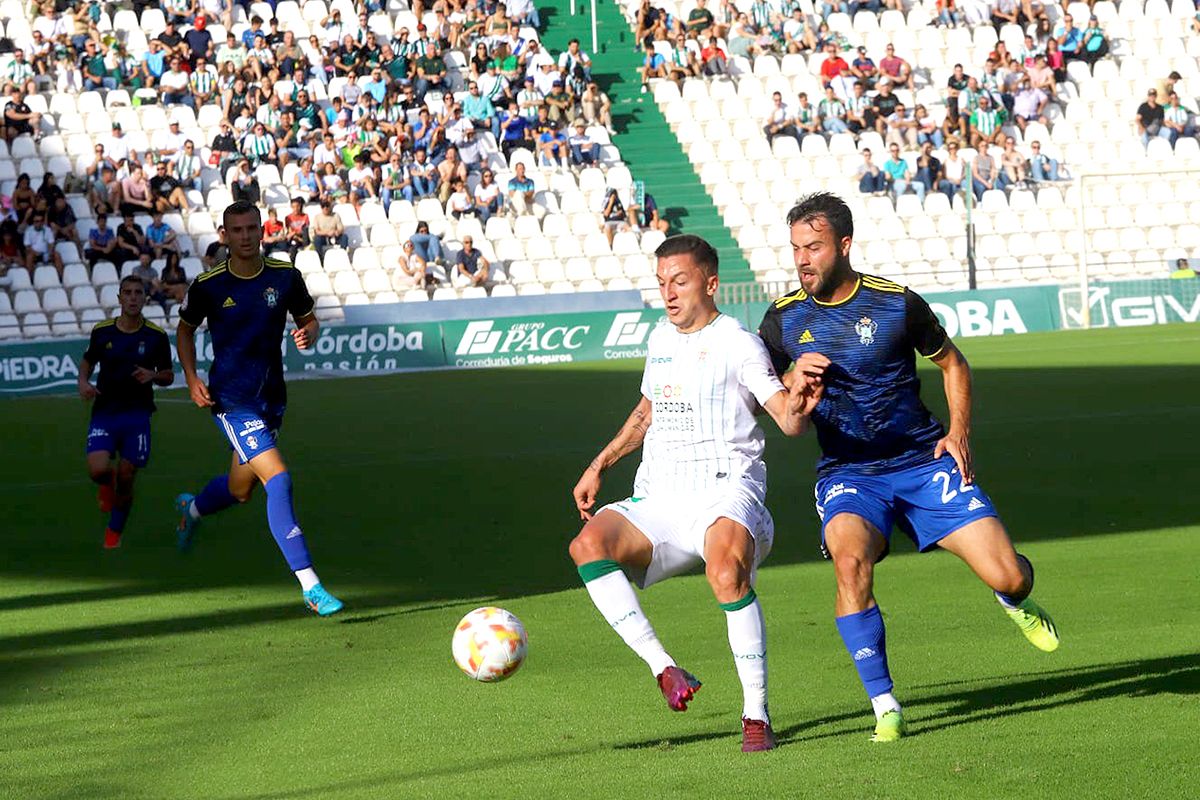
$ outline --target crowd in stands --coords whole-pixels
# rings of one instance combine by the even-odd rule
[[[577,172],[589,167],[607,167],[601,152],[612,130],[612,102],[591,78],[591,59],[575,39],[557,55],[542,47],[536,32],[541,23],[533,0],[414,1],[405,23],[378,0],[334,0],[320,20],[306,15],[312,34],[299,39],[279,15],[263,20],[263,6],[282,12],[283,3],[244,3],[247,25],[230,0],[134,0],[131,19],[141,23],[161,10],[160,25],[119,35],[99,23],[123,11],[116,3],[56,1],[36,7],[27,39],[19,37],[4,77],[4,142],[43,135],[42,115],[25,103],[27,92],[116,92],[134,106],[153,104],[193,110],[200,130],[220,129],[208,142],[187,135],[174,115],[165,129],[150,132],[149,148],[131,146],[118,120],[96,141],[94,158],[66,190],[85,193],[96,226],[82,238],[51,174],[36,192],[23,174],[6,212],[3,242],[21,251],[16,260],[29,265],[52,263],[62,272],[55,241],[72,241],[90,264],[106,261],[166,259],[173,273],[183,252],[162,230],[162,214],[187,216],[201,204],[204,170],[218,169],[233,198],[273,207],[265,220],[267,250],[295,258],[299,250],[348,246],[341,205],[381,204],[386,216],[394,202],[436,199],[450,218],[476,217],[483,226],[494,214],[516,217],[535,213],[535,185],[527,167]],[[488,261],[466,242],[451,264],[440,240],[425,229],[414,234],[399,266],[418,287],[445,283],[448,269],[469,285],[491,286]],[[622,229],[667,229],[649,199],[622,209]],[[606,197],[603,230],[612,241],[612,202]],[[512,178],[497,180],[519,149],[534,157],[512,162]],[[223,255],[219,241],[203,255],[209,265]],[[263,185],[265,164],[269,183],[283,185],[285,198]],[[145,231],[134,217],[153,216]]]

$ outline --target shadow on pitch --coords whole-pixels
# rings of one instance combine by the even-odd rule
[[[1044,673],[1028,673],[1023,679],[916,697],[905,701],[910,737],[928,734],[968,724],[1049,710],[1063,706],[1122,697],[1136,698],[1167,694],[1200,694],[1200,653]],[[818,717],[777,729],[777,738],[781,746],[844,736],[864,737],[870,734],[870,710],[860,709],[852,712]],[[725,725],[719,730],[676,736],[639,740],[613,745],[614,750],[671,750],[679,746],[736,738],[740,732]],[[930,690],[962,683],[929,685]],[[836,730],[821,730],[835,724]]]

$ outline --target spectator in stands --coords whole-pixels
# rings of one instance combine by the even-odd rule
[[[514,168],[514,174],[508,183],[508,205],[516,216],[532,213],[535,191],[535,184],[526,174],[526,170],[524,161],[518,161]]]
[[[342,202],[346,197],[348,192],[345,181],[333,163],[326,163],[321,172],[321,199],[334,203]]]
[[[668,16],[665,10],[653,6],[649,0],[642,0],[636,18],[636,42],[643,43],[666,39],[668,32]]]
[[[915,150],[918,146],[918,129],[917,122],[913,119],[908,117],[906,107],[901,103],[897,103],[893,112],[884,119],[885,133],[885,143],[894,144],[909,150]]]
[[[549,123],[542,130],[538,138],[538,151],[541,156],[543,165],[556,166],[564,170],[568,169],[570,162],[570,150],[568,140],[556,123]]]
[[[911,90],[915,90],[915,82],[914,75],[911,65],[904,59],[896,55],[894,45],[888,44],[885,49],[886,54],[879,64],[880,76],[886,76],[896,85],[901,85]]]
[[[480,219],[481,223],[485,224],[490,217],[500,212],[503,205],[503,198],[498,185],[494,180],[494,175],[491,169],[486,168],[482,170],[480,182],[476,186],[473,192],[476,212]]]
[[[6,70],[4,76],[6,83],[4,88],[8,90],[14,87],[22,89],[25,93],[36,92],[36,83],[33,75],[38,74],[34,65],[27,60],[24,51],[18,47],[13,53],[13,57]]]
[[[116,232],[117,247],[115,254],[122,262],[135,260],[149,249],[143,228],[136,222],[133,213],[124,213],[122,221],[117,227]]]
[[[772,99],[773,105],[764,123],[763,130],[769,142],[773,142],[777,136],[793,136],[799,143],[802,139],[802,135],[797,131],[793,121],[792,111],[784,104],[781,92],[773,92]],[[800,97],[806,100],[807,96],[802,92]]]
[[[438,192],[439,176],[439,170],[433,163],[428,160],[426,151],[422,148],[416,148],[414,152],[414,162],[408,166],[412,184],[414,198],[418,200],[422,198],[434,196]]]
[[[1072,14],[1068,13],[1062,17],[1061,22],[1055,31],[1054,40],[1057,44],[1058,51],[1062,53],[1064,60],[1071,60],[1080,58],[1083,41],[1083,31],[1074,26]]]
[[[499,139],[500,125],[496,110],[491,100],[481,94],[480,88],[477,82],[473,81],[468,86],[468,96],[464,98],[462,102],[463,114],[473,125],[478,130],[490,130],[495,137]]]
[[[1029,160],[1030,174],[1034,182],[1055,181],[1060,180],[1059,171],[1059,161],[1044,154],[1041,150],[1040,141],[1034,140],[1029,144],[1032,152]]]
[[[189,207],[185,192],[176,178],[168,172],[168,164],[160,160],[155,166],[155,175],[149,182],[154,209],[164,212],[171,211],[188,212]]]
[[[598,85],[594,82],[589,82],[586,89],[580,99],[580,112],[584,120],[590,125],[598,124],[606,128],[610,134],[616,132],[612,125],[611,110],[611,102],[607,94],[600,91]],[[724,74],[724,59],[722,54],[721,74]]]
[[[972,146],[978,149],[982,149],[988,144],[994,144],[999,142],[1004,134],[1002,128],[1004,117],[1003,112],[993,107],[990,95],[982,92],[978,98],[978,106],[970,117],[970,139]]]
[[[1018,90],[1014,98],[1013,112],[1016,124],[1023,133],[1030,122],[1038,122],[1046,126],[1047,120],[1044,111],[1049,101],[1049,96],[1044,90],[1034,87],[1030,79],[1026,76],[1021,78],[1018,84]]]
[[[666,64],[667,77],[675,82],[681,90],[683,83],[687,78],[700,75],[700,65],[695,54],[688,46],[688,40],[682,32],[675,36],[674,46],[671,50],[671,55]]]
[[[906,160],[902,157],[899,145],[894,143],[889,146],[890,158],[883,164],[883,169],[888,175],[893,195],[897,198],[911,188],[920,201],[924,201],[926,186],[922,183],[913,179],[913,174]]]
[[[279,164],[278,149],[274,137],[267,133],[266,126],[261,122],[256,122],[249,133],[243,138],[240,151],[254,168],[262,164]]]
[[[472,286],[482,286],[490,293],[493,283],[491,279],[491,266],[486,257],[473,246],[473,237],[468,235],[462,238],[462,248],[456,256],[456,269],[459,275],[469,281]]]
[[[410,239],[402,244],[402,252],[398,259],[397,268],[392,277],[392,285],[398,291],[402,291],[416,287],[431,290],[437,287],[438,282],[427,262],[416,253],[414,244]]]
[[[300,249],[308,247],[310,243],[309,227],[310,223],[308,216],[304,211],[304,201],[299,198],[292,198],[290,202],[291,208],[290,213],[285,217],[286,239],[290,259],[294,262],[297,254]]]
[[[416,232],[408,239],[414,245],[414,252],[426,262],[441,265],[446,265],[443,246],[440,237],[430,233],[428,222],[420,221],[417,225]]]
[[[700,72],[708,77],[723,76],[728,72],[728,57],[721,48],[720,41],[713,37],[707,36],[700,39]],[[608,126],[608,132],[612,133],[612,126]]]
[[[224,243],[224,226],[218,226],[217,234],[218,236],[217,240],[209,243],[206,248],[201,260],[206,270],[210,270],[222,262],[229,258],[228,246]]]
[[[1177,93],[1172,90],[1167,95],[1168,102],[1163,106],[1163,128],[1169,132],[1169,138],[1173,146],[1178,141],[1179,137],[1193,137],[1196,133],[1196,128],[1192,121],[1192,113],[1181,104]]]
[[[566,91],[562,80],[556,79],[552,83],[551,90],[546,93],[544,102],[547,108],[550,121],[559,124],[574,117],[574,98]]]
[[[513,151],[519,148],[532,150],[535,144],[531,134],[531,128],[530,121],[520,113],[517,101],[513,100],[509,104],[508,110],[505,117],[500,123],[500,134],[498,138],[501,150],[506,158],[511,158]]]
[[[232,177],[231,186],[231,194],[235,201],[243,200],[257,205],[261,199],[261,188],[248,160],[243,159],[238,164]]]
[[[444,205],[450,196],[454,180],[460,180],[465,183],[468,177],[468,170],[466,165],[459,157],[459,152],[457,147],[450,145],[446,151],[445,157],[436,167],[438,178],[438,198]]]
[[[238,151],[236,138],[229,120],[221,120],[219,133],[215,137],[210,147],[211,157],[214,161],[213,166],[223,173],[234,159]]]
[[[1174,279],[1185,279],[1197,277],[1197,272],[1191,267],[1188,258],[1176,258],[1174,271],[1170,273],[1169,278]]]
[[[356,158],[355,164],[348,172],[347,178],[348,188],[348,196],[357,212],[363,200],[377,199],[378,195],[375,182],[375,172],[368,155],[361,152]]]
[[[918,145],[930,142],[934,147],[939,149],[943,147],[945,140],[945,131],[940,127],[929,113],[924,105],[918,104],[914,110],[912,121],[915,130]]]
[[[873,88],[880,74],[877,65],[868,55],[866,47],[858,46],[855,59],[850,63],[849,71],[855,78],[857,83],[862,82],[865,88],[869,89]],[[798,6],[794,11],[799,11]]]
[[[1056,84],[1067,80],[1067,75],[1065,67],[1065,58],[1063,53],[1059,50],[1059,46],[1056,40],[1052,38],[1047,42],[1045,57],[1047,66],[1052,70],[1054,79]]]
[[[970,171],[970,167],[959,154],[959,142],[955,139],[949,139],[946,144],[947,155],[941,166],[944,180],[939,183],[939,190],[945,193],[948,199],[952,201],[959,188],[964,186],[964,182]]]
[[[141,166],[135,164],[127,177],[120,181],[120,209],[122,214],[150,213],[154,207],[150,187]]]
[[[55,248],[55,234],[46,224],[46,216],[39,212],[32,216],[30,225],[26,228],[23,239],[25,254],[25,267],[32,273],[36,266],[44,264],[50,264],[54,266],[58,273],[60,280],[64,269],[64,264],[60,255]]]
[[[179,241],[176,232],[163,219],[163,213],[156,210],[152,216],[152,223],[147,227],[145,237],[150,254],[154,259],[165,258],[169,254],[174,253],[178,255],[180,251]]]
[[[826,57],[820,67],[820,75],[822,86],[834,85],[835,93],[839,87],[833,84],[843,76],[850,74],[849,64],[839,55],[837,44],[831,41],[826,43],[825,50]]]
[[[465,182],[461,179],[455,177],[451,184],[451,192],[446,203],[446,210],[448,214],[457,220],[466,215],[475,215],[476,211],[472,194],[467,189]]]
[[[343,222],[339,216],[333,212],[333,203],[328,198],[321,201],[319,213],[313,218],[311,226],[315,248],[323,262],[327,251],[332,245],[347,249],[349,245]]]
[[[263,223],[263,238],[262,238],[264,254],[269,256],[276,252],[284,252],[288,250],[284,223],[279,220],[277,211],[272,207],[267,210],[267,218]]]
[[[1028,177],[1027,161],[1023,154],[1016,149],[1016,140],[1009,135],[1003,138],[1003,149],[1000,156],[1000,164],[1005,176],[1005,185],[1019,186],[1024,185]]]
[[[853,87],[851,96],[846,100],[847,113],[846,118],[849,130],[856,135],[865,130],[873,128],[874,113],[871,107],[871,100],[866,94],[866,84],[862,81],[856,81]]]
[[[0,227],[0,287],[11,286],[12,278],[7,274],[12,267],[25,267],[25,256],[23,240],[13,226]]]
[[[836,134],[849,132],[846,106],[835,94],[832,86],[825,86],[825,96],[818,105],[818,116],[821,127],[827,134]]]
[[[26,173],[21,173],[18,178],[11,197],[13,214],[22,231],[29,222],[33,211],[36,194],[30,184],[30,176]]]
[[[447,70],[438,45],[434,42],[426,55],[419,57],[416,61],[416,76],[414,80],[414,88],[418,98],[424,98],[428,91],[433,90],[444,91]]]
[[[715,22],[715,17],[706,7],[706,0],[696,0],[695,7],[689,12],[686,22],[686,31],[692,38],[698,38],[703,35],[711,35],[711,30]]]
[[[657,53],[651,44],[647,44],[644,49],[643,64],[640,71],[643,92],[648,91],[648,86],[651,79],[668,77],[666,61],[662,55]]]
[[[1053,68],[1049,65],[1047,56],[1043,53],[1034,57],[1034,66],[1026,68],[1026,74],[1030,80],[1032,88],[1040,89],[1047,93],[1051,99],[1055,99],[1057,95],[1057,78]]]
[[[603,222],[603,230],[611,248],[611,246],[616,233],[628,229],[627,215],[624,206],[616,189],[610,187],[606,192],[602,214]]]
[[[201,180],[202,162],[200,156],[196,154],[194,142],[188,138],[183,144],[183,148],[173,156],[169,168],[172,176],[184,190],[201,190]]]
[[[575,121],[574,132],[568,139],[571,156],[571,162],[575,167],[595,166],[599,164],[601,148],[600,144],[593,141],[586,131],[586,125],[581,117]]]
[[[927,194],[934,191],[947,191],[949,187],[943,186],[946,182],[941,162],[933,153],[933,143],[926,140],[922,145],[915,163],[915,179],[924,186]]]
[[[942,27],[951,27],[956,28],[965,24],[964,16],[958,8],[957,0],[937,0],[936,6],[937,12],[937,16],[935,20],[935,24]]]
[[[989,145],[985,143],[980,146],[976,156],[971,165],[972,187],[976,201],[981,200],[983,193],[988,190],[1003,190],[1007,184],[1007,177],[996,159],[989,152]]]
[[[83,247],[76,227],[77,217],[64,195],[59,195],[49,207],[47,218],[48,224],[55,236],[56,242],[70,242],[74,244],[78,252],[82,253]]]
[[[1136,112],[1136,119],[1137,129],[1142,141],[1143,145],[1148,147],[1149,141],[1156,136],[1171,141],[1172,137],[1170,128],[1164,126],[1165,114],[1162,106],[1158,104],[1157,95],[1157,90],[1152,88],[1148,91],[1146,101],[1139,105]]]
[[[879,91],[872,100],[870,109],[872,122],[877,131],[881,136],[886,134],[887,121],[894,113],[900,101],[893,91],[890,79],[884,77],[879,80]]]
[[[41,119],[41,114],[33,111],[25,102],[24,92],[19,88],[13,88],[10,93],[10,99],[4,107],[4,139],[11,146],[14,139],[21,135],[33,135],[36,141],[40,141],[41,135],[40,129]]]
[[[163,103],[167,105],[182,104],[194,109],[195,101],[189,87],[190,87],[188,74],[182,70],[182,59],[177,56],[172,56],[169,62],[169,69],[163,74],[158,82]]]
[[[214,53],[213,36],[207,29],[207,18],[198,14],[193,20],[193,27],[183,36],[190,55],[189,63],[194,67],[200,59],[209,59],[213,57]]]
[[[1109,44],[1104,32],[1100,26],[1097,16],[1091,15],[1087,26],[1082,33],[1082,43],[1078,54],[1081,59],[1092,65],[1109,53]]]
[[[299,195],[307,202],[318,202],[321,190],[320,176],[313,171],[313,158],[306,158],[301,160],[299,170],[294,174],[292,187],[295,193]]]
[[[95,220],[94,226],[90,232],[88,245],[84,250],[84,255],[90,267],[94,267],[97,262],[103,260],[116,262],[115,252],[117,245],[116,234],[107,225],[108,218],[106,213],[99,213]]]
[[[573,88],[573,94],[580,94],[587,83],[591,81],[591,59],[589,55],[580,49],[580,41],[576,38],[569,40],[567,50],[560,54],[558,61],[558,68],[563,77]],[[708,15],[711,25],[711,15],[704,7],[705,0],[697,0],[697,5],[689,16],[689,30],[696,11]]]

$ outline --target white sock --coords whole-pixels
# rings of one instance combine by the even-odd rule
[[[760,602],[756,598],[752,603],[735,611],[726,611],[729,644],[733,655],[738,676],[743,688],[744,700],[743,717],[770,722],[767,707],[767,674],[765,625]]]
[[[189,515],[192,520],[199,520],[202,516],[197,507],[196,501],[194,499],[189,505],[187,510]]]
[[[307,591],[321,582],[313,569],[310,567],[304,569],[298,570],[294,573],[300,584],[303,591]]]
[[[891,693],[889,692],[871,698],[872,706],[877,720],[890,711],[901,711],[900,705]]]
[[[668,666],[674,666],[675,662],[664,649],[651,625],[642,612],[635,591],[622,571],[614,571],[586,583],[585,586],[593,602],[608,623],[634,652],[646,662],[656,677]]]

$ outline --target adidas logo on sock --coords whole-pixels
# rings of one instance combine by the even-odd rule
[[[877,655],[876,651],[869,647],[862,647],[853,654],[853,659],[856,661],[862,660],[873,657]]]
[[[299,526],[294,526],[285,538],[286,539],[290,539],[295,538],[302,535],[302,532]]]
[[[967,508],[968,511],[974,511],[983,508],[985,504],[977,497],[973,497],[970,501]]]

